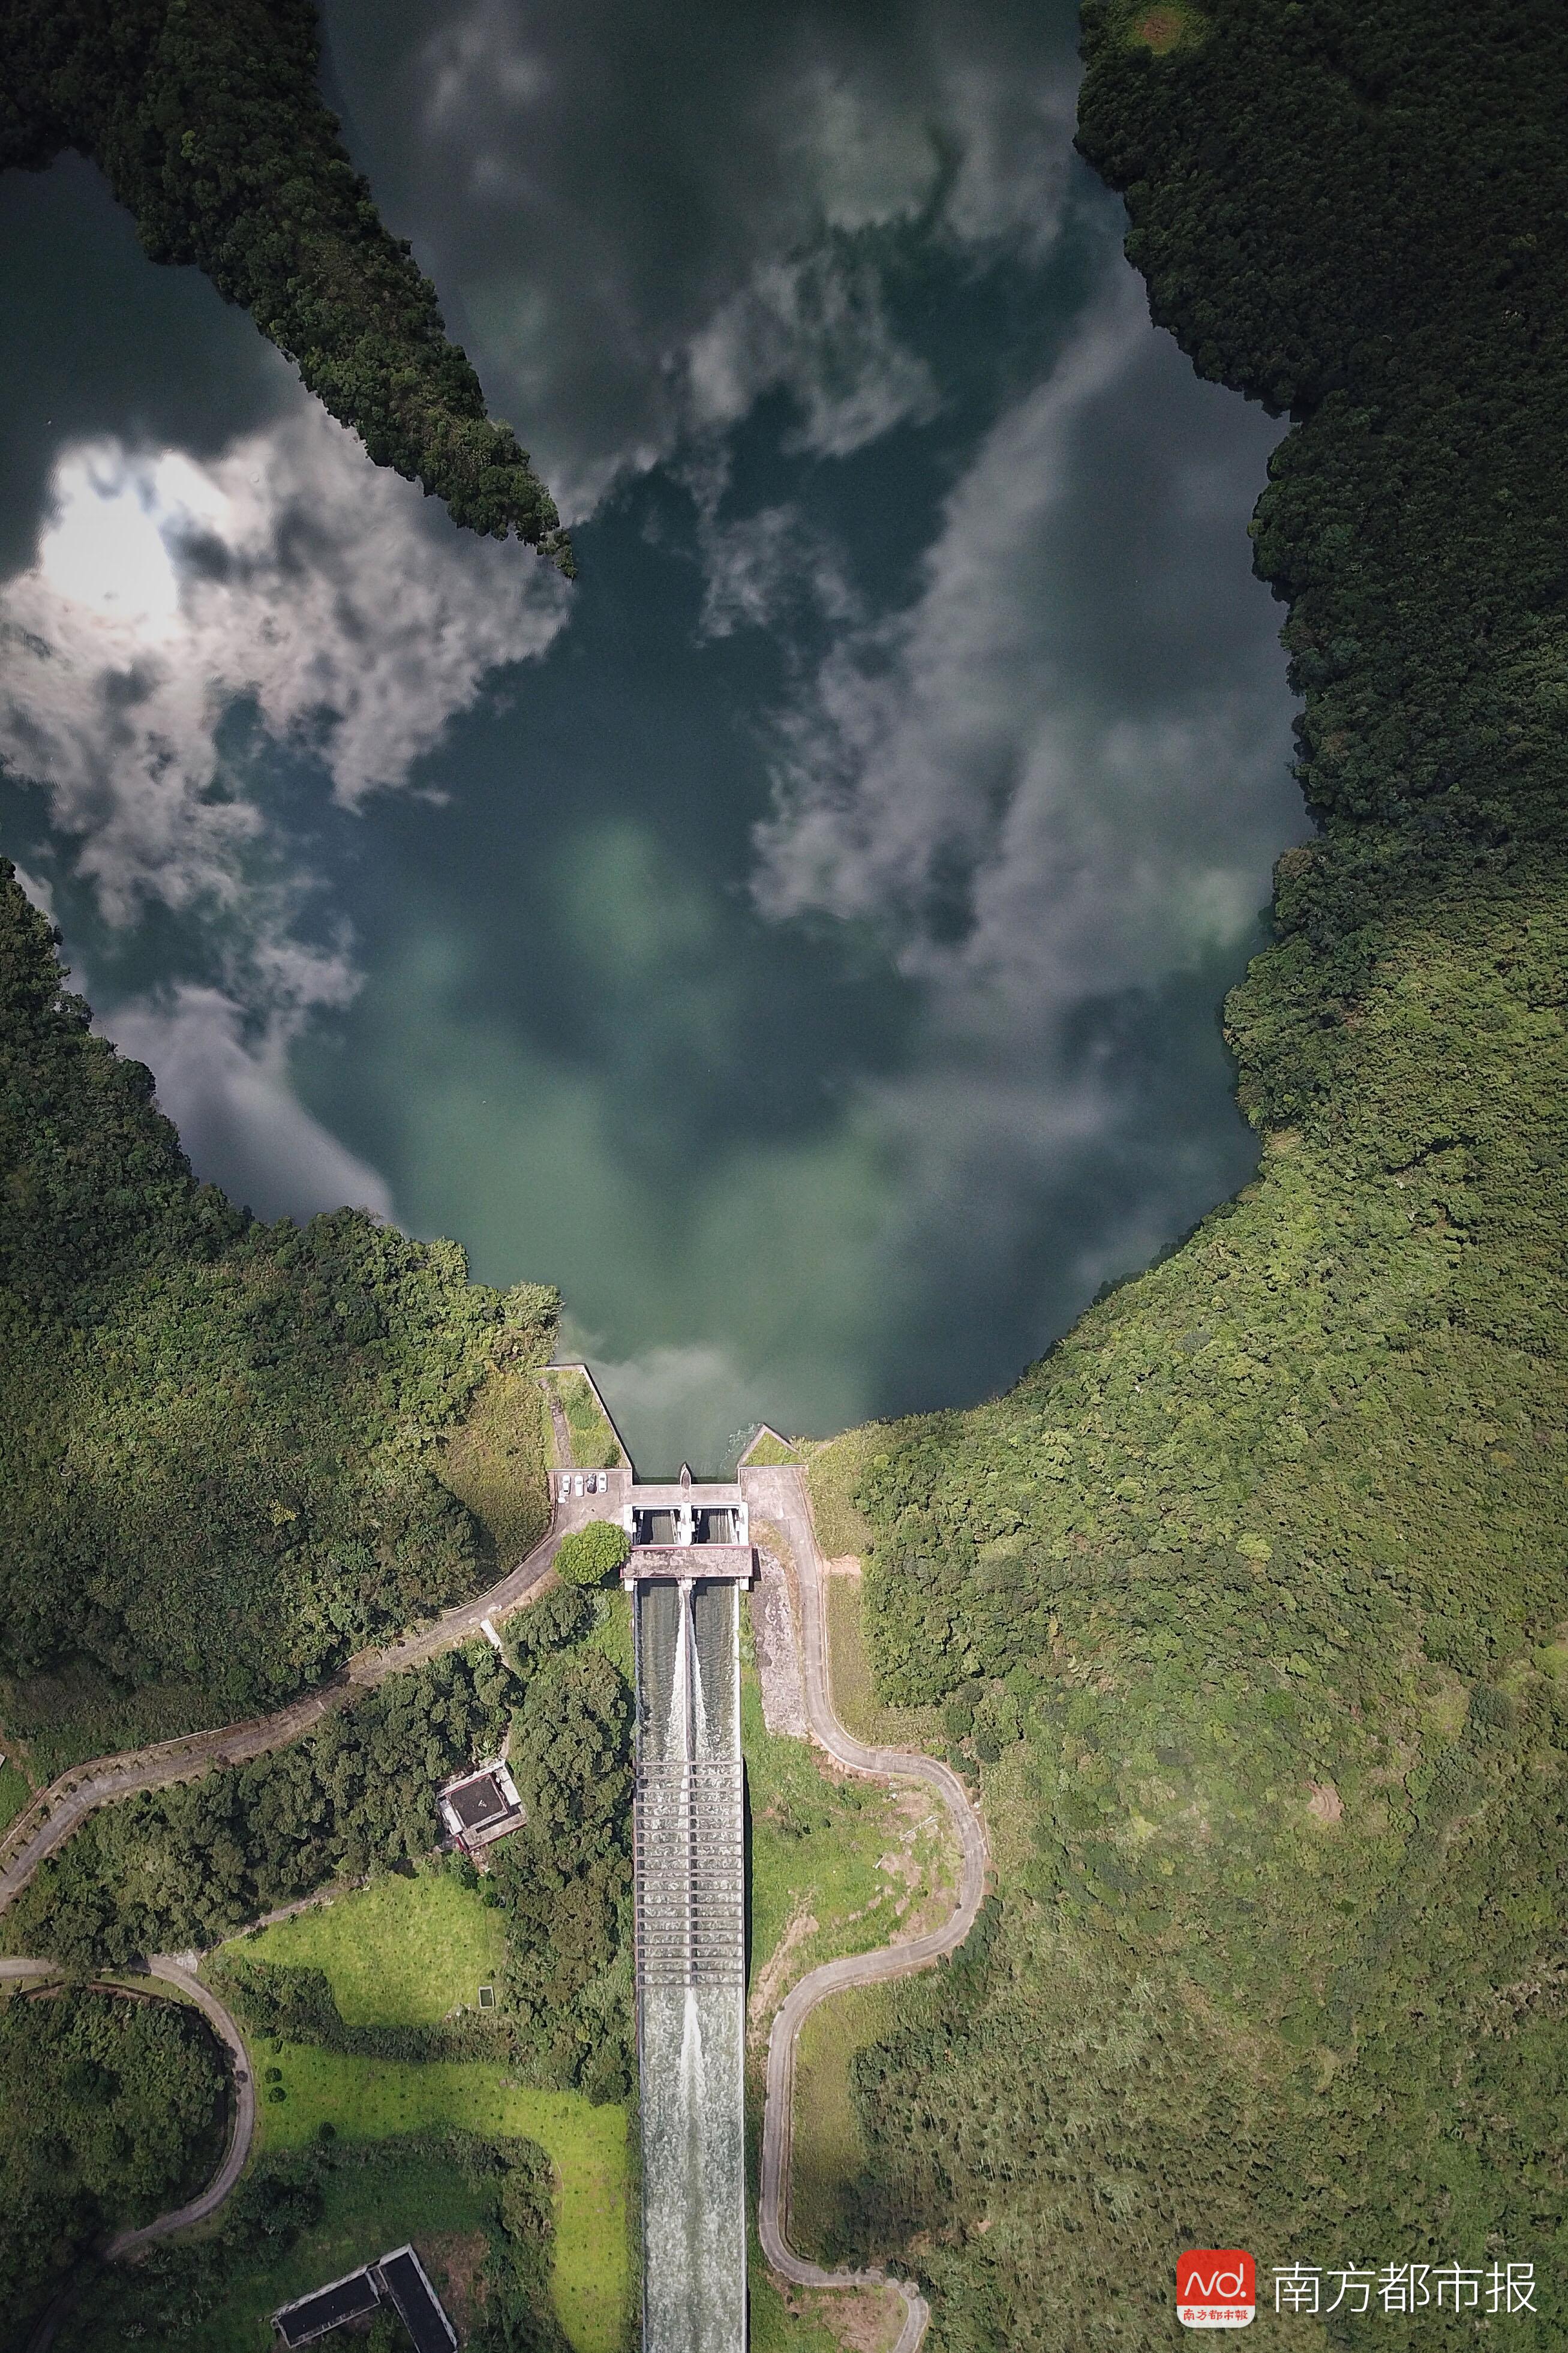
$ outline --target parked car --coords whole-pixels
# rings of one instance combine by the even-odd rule
[[[574,1495],[581,1496],[584,1493],[584,1482],[583,1474],[579,1473],[574,1475]]]

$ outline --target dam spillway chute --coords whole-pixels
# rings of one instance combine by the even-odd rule
[[[738,1491],[695,1489],[687,1479],[673,1507],[659,1491],[631,1490],[630,1512],[646,1511],[643,1525],[685,1536],[675,1544],[635,1545],[624,1575],[632,1595],[638,1703],[635,1848],[637,1993],[643,2159],[644,2353],[744,2353],[747,2331],[744,2140],[745,1908],[739,1661],[739,1600],[754,1566],[750,1544],[713,1540],[746,1529]]]

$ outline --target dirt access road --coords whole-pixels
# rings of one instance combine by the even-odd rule
[[[552,1527],[528,1556],[487,1591],[382,1648],[358,1652],[339,1676],[268,1715],[104,1757],[69,1769],[39,1792],[0,1840],[0,1913],[12,1903],[43,1861],[58,1850],[90,1812],[131,1794],[197,1778],[210,1769],[245,1762],[291,1744],[329,1715],[342,1709],[390,1677],[482,1634],[482,1620],[507,1615],[534,1596],[564,1535],[603,1513],[599,1498],[558,1496],[559,1479],[552,1479]]]
[[[750,1509],[783,1530],[792,1553],[801,1611],[805,1706],[811,1735],[836,1762],[851,1771],[881,1779],[916,1781],[940,1798],[952,1820],[962,1859],[956,1907],[943,1926],[907,1943],[820,1965],[794,1989],[777,2013],[770,2034],[762,2143],[759,2235],[770,2266],[795,2285],[820,2289],[872,2288],[885,2284],[881,2271],[829,2270],[800,2256],[787,2242],[794,2084],[799,2034],[806,2017],[829,1996],[849,1988],[887,1982],[931,1965],[953,1952],[969,1935],[984,1897],[987,1858],[984,1830],[960,1779],[945,1764],[917,1752],[868,1746],[849,1736],[834,1713],[828,1679],[825,1568],[817,1546],[803,1473],[798,1468],[745,1468],[740,1476]],[[930,2308],[913,2284],[896,2280],[907,2312],[894,2353],[916,2353],[929,2326]]]
[[[159,1979],[200,2010],[229,2052],[234,2094],[229,2133],[222,2162],[209,2182],[195,2198],[138,2228],[120,2232],[102,2251],[109,2261],[134,2255],[158,2239],[208,2218],[230,2194],[247,2160],[255,2131],[256,2094],[249,2059],[237,2021],[179,1957],[161,1956],[149,1959],[144,1969],[124,1973]],[[26,2353],[46,2353],[77,2295],[78,2283],[69,2281],[54,2298],[29,2340]],[[66,1974],[55,1961],[40,1958],[0,1956],[0,1979],[57,1981]]]

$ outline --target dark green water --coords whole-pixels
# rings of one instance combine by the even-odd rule
[[[310,409],[280,359],[195,276],[153,269],[87,166],[0,185],[0,289],[25,364],[0,385],[0,621],[7,625],[0,839],[51,902],[105,1028],[153,1063],[198,1166],[269,1215],[353,1198],[464,1242],[480,1276],[555,1280],[644,1471],[710,1463],[758,1417],[800,1430],[976,1397],[1007,1383],[1108,1280],[1142,1262],[1246,1176],[1251,1144],[1232,1106],[1216,1006],[1254,945],[1272,856],[1305,828],[1288,775],[1289,712],[1269,596],[1249,575],[1246,523],[1278,427],[1193,375],[1148,322],[1119,249],[1120,209],[1069,155],[1073,22],[1067,9],[697,9],[377,8],[330,7],[329,79],[388,216],[436,275],[450,322],[570,508],[583,578],[566,596],[520,551],[467,539]]]

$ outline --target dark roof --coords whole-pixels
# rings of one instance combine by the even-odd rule
[[[368,2314],[375,2310],[380,2298],[367,2269],[363,2269],[349,2277],[328,2285],[274,2314],[274,2321],[287,2347],[305,2346],[349,2319]],[[442,2353],[449,2353],[448,2341],[442,2339]]]
[[[377,2267],[386,2293],[407,2328],[417,2353],[451,2353],[457,2343],[456,2334],[412,2247],[406,2246],[381,2259]]]
[[[466,1829],[477,1829],[506,1817],[513,1810],[494,1775],[485,1774],[447,1792],[447,1799]]]

